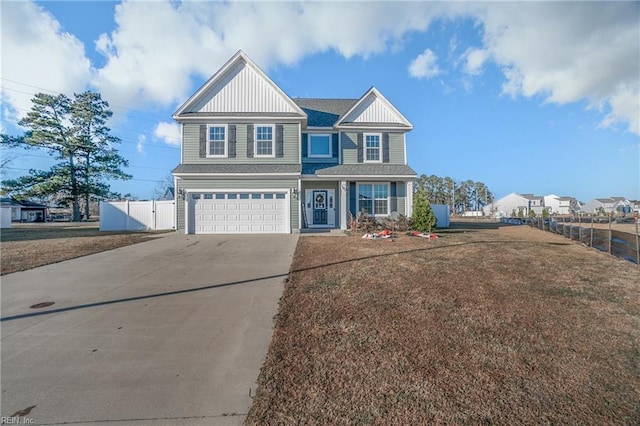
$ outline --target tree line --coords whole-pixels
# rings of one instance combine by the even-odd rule
[[[487,185],[481,182],[475,182],[471,180],[457,181],[449,177],[441,177],[434,175],[427,176],[423,174],[417,179],[415,191],[423,191],[430,204],[444,204],[449,205],[452,214],[461,214],[467,211],[477,211],[490,204],[494,201],[494,197]]]
[[[28,130],[21,136],[0,135],[0,144],[5,147],[21,147],[29,149],[45,149],[57,162],[48,170],[39,170],[31,169],[27,175],[2,181],[2,194],[19,199],[35,198],[41,200],[50,200],[73,209],[73,221],[81,221],[81,208],[84,208],[85,219],[90,217],[90,201],[111,197],[110,187],[106,181],[110,179],[128,180],[132,177],[122,170],[128,166],[128,161],[121,156],[116,148],[122,140],[111,135],[106,123],[112,115],[108,102],[102,99],[99,93],[87,91],[76,95],[72,99],[63,94],[57,95],[38,93],[32,100],[32,108],[18,124]]]

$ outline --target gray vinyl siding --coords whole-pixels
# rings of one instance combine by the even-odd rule
[[[236,158],[212,158],[200,157],[199,152],[199,146],[200,124],[192,123],[183,124],[183,164],[191,164],[206,163],[210,164],[251,163],[259,164],[272,163],[282,164],[299,163],[299,153],[300,147],[298,123],[283,123],[284,156],[271,158],[251,158],[247,157],[247,141],[248,139],[247,130],[250,123],[242,124],[236,124]],[[281,124],[279,123],[264,123],[267,124]]]
[[[202,189],[203,190],[247,189],[277,189],[288,190],[299,187],[297,179],[272,179],[238,180],[195,179],[178,179],[176,191],[183,189],[191,191]],[[185,228],[185,204],[185,200],[177,200],[177,212],[176,219],[177,229],[184,232]],[[299,201],[294,199],[291,195],[291,208],[290,213],[292,230],[299,229],[298,213],[299,209]]]
[[[357,134],[362,132],[352,132],[342,132],[342,164],[358,164],[357,147]],[[404,132],[388,132],[389,136],[389,164],[405,164],[404,151]],[[372,130],[365,133],[383,133],[385,132],[376,131]]]

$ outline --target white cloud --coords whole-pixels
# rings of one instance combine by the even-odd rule
[[[136,149],[138,153],[143,154],[144,154],[144,148],[146,141],[146,136],[144,135],[139,135],[137,139]]]
[[[428,49],[413,61],[409,73],[418,78],[430,78],[463,61],[463,70],[474,80],[488,61],[494,62],[505,73],[503,91],[514,96],[541,96],[548,102],[561,104],[587,100],[590,106],[603,111],[602,127],[624,122],[632,132],[640,134],[638,113],[640,48],[637,16],[640,7],[637,2],[560,2],[520,3],[351,2],[340,4],[340,13],[336,13],[335,5],[322,2],[246,2],[160,1],[156,2],[126,1],[116,6],[114,31],[100,36],[94,48],[105,56],[105,66],[97,70],[92,69],[81,42],[61,29],[60,24],[41,6],[27,1],[2,3],[2,114],[5,119],[26,114],[33,93],[47,89],[68,94],[93,86],[114,106],[136,108],[148,104],[177,107],[193,92],[193,77],[208,78],[238,49],[243,49],[265,70],[278,65],[293,65],[306,56],[332,50],[347,58],[358,56],[364,57],[400,49],[411,32],[424,32],[435,18],[471,17],[477,21],[483,44],[445,62]],[[464,39],[452,38],[449,43],[449,55],[461,48]],[[10,79],[36,87],[12,84]]]
[[[156,125],[154,132],[154,136],[159,139],[163,141],[165,144],[173,146],[180,146],[181,137],[180,126],[176,123],[161,122]]]
[[[424,78],[428,79],[438,75],[442,72],[437,65],[437,57],[434,52],[427,48],[423,53],[417,56],[411,63],[408,68],[409,73],[411,76],[419,79]]]
[[[488,58],[502,67],[506,79],[502,91],[513,96],[522,95],[526,97],[541,96],[548,102],[563,104],[585,100],[593,107],[609,106],[610,111],[601,123],[604,127],[620,122],[626,123],[632,132],[640,134],[639,114],[640,90],[640,46],[638,16],[640,6],[635,2],[557,2],[519,3],[491,3],[481,6],[476,4],[469,7],[483,26],[483,48],[470,50],[466,53],[465,72],[477,75]]]
[[[464,69],[466,73],[473,75],[477,75],[481,73],[482,67],[487,59],[489,55],[487,50],[481,49],[469,49],[464,55]]]
[[[31,2],[3,2],[1,15],[2,39],[2,87],[0,91],[3,105],[2,117],[8,122],[15,123],[31,109],[31,100],[36,92],[50,91],[67,94],[85,89],[91,78],[92,72],[90,62],[85,56],[84,45],[71,34],[63,32],[57,20],[41,7]]]
[[[191,80],[193,74],[207,79],[230,57],[239,49],[243,49],[263,69],[282,64],[291,65],[308,55],[333,49],[347,58],[357,55],[364,57],[398,47],[407,32],[413,30],[424,31],[441,6],[437,4],[419,3],[340,3],[340,13],[335,13],[335,5],[318,2],[293,3],[287,2],[154,2],[152,8],[148,2],[124,2],[116,7],[115,21],[117,26],[113,32],[101,36],[96,45],[97,50],[106,57],[107,63],[98,73],[95,84],[113,104],[136,105],[151,102],[177,106],[192,93]]]

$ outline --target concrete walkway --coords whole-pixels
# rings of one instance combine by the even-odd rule
[[[23,415],[37,424],[225,425],[242,424],[251,403],[257,377],[269,344],[278,303],[297,242],[297,235],[207,236],[189,236],[169,234],[152,241],[2,277],[1,398],[1,416]],[[40,302],[56,302],[51,306],[40,310],[29,307]]]

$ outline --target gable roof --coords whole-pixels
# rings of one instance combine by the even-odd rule
[[[48,206],[38,203],[27,200],[20,201],[9,197],[4,197],[0,199],[0,203],[5,204],[9,204],[16,207],[28,208],[41,209],[46,209]]]
[[[188,118],[199,118],[218,115],[219,113],[249,115],[273,115],[272,113],[291,117],[306,118],[305,112],[268,77],[243,51],[240,50],[230,59],[173,114],[173,118],[177,120]]]
[[[374,87],[371,87],[349,110],[342,114],[338,121],[335,124],[336,127],[381,126],[399,127],[409,129],[413,128],[412,124]]]

